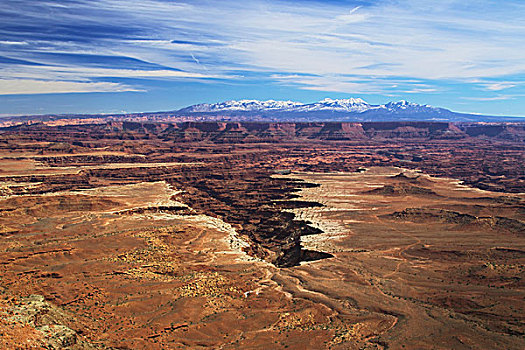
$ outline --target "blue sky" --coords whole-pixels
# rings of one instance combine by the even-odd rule
[[[3,0],[0,5],[0,115],[59,113],[106,113],[171,110],[197,103],[239,99],[269,99],[311,102],[328,97],[337,98],[360,97],[372,104],[402,99],[473,113],[525,116],[525,1],[519,0],[361,0],[317,1],[255,0],[251,1],[85,0],[37,1]]]

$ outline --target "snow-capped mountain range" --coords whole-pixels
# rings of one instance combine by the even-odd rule
[[[260,111],[305,112],[318,111],[356,112],[364,112],[373,109],[379,109],[412,108],[420,105],[405,101],[395,102],[391,102],[385,105],[371,105],[361,98],[339,99],[333,99],[327,98],[318,102],[307,104],[291,101],[281,101],[269,100],[265,101],[253,100],[235,100],[212,104],[200,104],[191,106],[180,110],[181,112],[200,113],[205,113],[227,111],[243,111],[247,112]]]
[[[396,122],[400,121],[453,122],[498,122],[525,123],[525,117],[513,117],[458,113],[447,109],[414,103],[403,100],[379,105],[370,104],[360,98],[338,99],[326,98],[318,102],[309,103],[269,100],[265,101],[255,100],[247,100],[229,101],[211,104],[199,104],[176,110],[157,112],[147,112],[105,115],[81,114],[18,116],[0,118],[0,127],[14,125],[28,122],[79,119],[130,120],[201,122],[211,121],[276,122]]]
[[[187,107],[176,112],[180,115],[227,116],[240,117],[251,117],[255,119],[290,120],[307,120],[311,121],[322,120],[353,120],[360,121],[383,120],[443,120],[452,121],[462,120],[469,121],[475,119],[473,115],[462,114],[453,112],[447,109],[413,103],[404,100],[378,105],[369,104],[361,98],[335,99],[327,98],[318,102],[312,103],[305,103],[290,101],[281,101],[269,100],[265,101],[251,100],[228,101],[214,104],[199,104]]]
[[[241,100],[237,101],[233,100],[224,102],[212,104],[200,104],[188,107],[180,111],[199,113],[204,113],[226,111],[245,111],[247,112],[268,110],[275,111],[279,110],[284,111],[289,111],[304,105],[302,103],[290,101],[279,101],[269,100],[265,101],[253,100]]]

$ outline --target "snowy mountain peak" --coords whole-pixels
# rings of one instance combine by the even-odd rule
[[[385,105],[386,107],[390,106],[394,107],[395,106],[399,107],[406,106],[418,106],[418,104],[409,102],[405,100],[399,100],[401,101],[394,102],[390,102]]]
[[[180,111],[196,113],[200,112],[202,113],[226,111],[254,111],[277,110],[285,110],[303,105],[302,103],[290,101],[284,101],[266,100],[268,101],[250,100],[245,99],[243,100],[233,100],[212,104],[199,104],[185,108]]]
[[[421,105],[416,103],[412,103],[405,100],[399,100],[401,101],[394,102],[390,102],[384,105],[384,107],[388,110],[394,111],[397,110],[409,110],[415,112],[421,112],[427,110],[438,110],[438,108],[433,107],[429,105]]]
[[[237,114],[248,113],[256,113],[260,114],[269,113],[320,113],[324,112],[329,113],[361,114],[370,113],[406,114],[443,113],[445,110],[427,105],[421,105],[403,100],[382,105],[372,105],[360,98],[337,99],[326,98],[318,102],[305,104],[300,102],[268,100],[264,101],[244,99],[245,100],[234,100],[211,104],[200,104],[181,109],[179,113],[233,113]]]
[[[360,113],[370,109],[371,107],[368,103],[363,100],[359,98],[341,99],[336,99],[326,98],[321,101],[315,103],[309,104],[304,105],[299,107],[298,111],[304,112],[313,111],[321,111],[344,112],[356,112]]]
[[[367,102],[360,98],[340,99],[336,99],[326,98],[321,101],[317,103],[324,104],[333,104],[346,105],[365,104],[369,105],[368,104]]]

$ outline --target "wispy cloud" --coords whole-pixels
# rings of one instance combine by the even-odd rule
[[[44,67],[26,68],[21,70],[11,69],[3,74],[10,78],[18,78],[25,79],[36,78],[46,80],[61,79],[71,81],[75,80],[84,81],[94,78],[109,78],[113,77],[122,78],[171,78],[178,79],[189,78],[208,79],[227,78],[224,76],[172,70],[151,70],[129,69],[105,68],[95,68],[87,67],[83,68],[73,67],[56,67],[48,66]],[[233,76],[229,76],[231,79]]]
[[[342,22],[345,23],[356,23],[363,22],[367,20],[367,15],[365,14],[360,14],[356,12],[363,6],[357,6],[351,10],[346,14],[340,15],[336,17],[337,20]]]
[[[136,91],[141,91],[136,88],[119,83],[103,82],[77,82],[40,80],[20,79],[13,80],[5,79],[0,79],[0,95],[29,94],[41,94],[64,93],[75,93],[98,92],[113,92]]]
[[[500,96],[486,97],[465,97],[461,99],[472,101],[478,101],[482,102],[493,101],[500,101],[512,99],[516,98],[516,96],[510,95],[498,95]]]
[[[487,90],[492,91],[499,91],[512,88],[517,86],[518,84],[514,82],[497,82],[499,83],[494,83],[484,84],[484,88]]]
[[[522,47],[525,28],[520,13],[525,13],[525,5],[522,1],[510,0],[496,2],[488,0],[406,1],[377,1],[365,6],[363,2],[319,1],[298,2],[280,0],[226,1],[195,0],[191,1],[131,0],[21,1],[7,0],[0,4],[0,54],[14,62],[1,64],[0,78],[12,80],[18,78],[49,81],[59,91],[89,89],[103,91],[102,83],[109,90],[122,88],[122,79],[130,78],[167,79],[218,79],[241,80],[243,75],[257,73],[274,82],[309,90],[351,93],[415,93],[430,94],[440,91],[440,82],[464,84],[467,80],[490,80],[490,84],[477,84],[488,91],[498,91],[515,87],[519,82],[509,82],[509,77],[525,73],[525,52]],[[15,93],[20,90],[10,83],[2,87],[3,93]],[[420,81],[435,82],[427,86],[421,86]],[[33,62],[39,66],[31,66],[22,62]],[[64,86],[55,85],[63,79]]]
[[[404,93],[412,94],[421,93],[432,93],[437,92],[440,90],[433,88],[415,88],[413,89],[404,91]]]

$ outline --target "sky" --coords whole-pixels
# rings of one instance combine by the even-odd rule
[[[307,103],[323,99],[359,97],[373,104],[402,100],[448,108],[456,111],[492,115],[525,116],[525,0],[314,0],[302,1],[280,0],[184,0],[180,1],[160,0],[1,0],[0,5],[0,116],[29,114],[142,112],[173,110],[197,103],[210,103],[236,99],[292,100]]]

